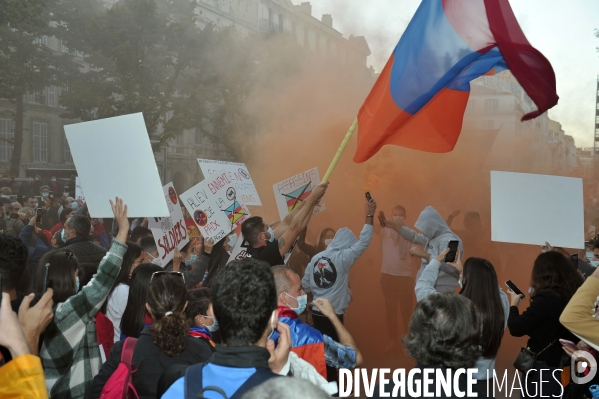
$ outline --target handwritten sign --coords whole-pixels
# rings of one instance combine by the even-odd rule
[[[314,187],[320,183],[320,176],[317,168],[312,169],[289,178],[273,185],[275,197],[281,220],[282,220],[299,205],[309,197]],[[314,215],[323,211],[326,209],[325,202],[321,199],[314,209],[313,214]]]
[[[251,216],[249,211],[238,195],[231,173],[222,169],[218,172],[213,174],[181,195],[181,200],[199,229],[204,238],[212,237],[216,243],[224,238],[234,229]]]
[[[222,170],[229,172],[229,176],[234,182],[234,187],[236,190],[240,200],[246,205],[255,206],[261,206],[262,204],[256,188],[245,164],[239,163],[215,160],[197,159],[202,172],[206,178]]]
[[[75,198],[79,205],[80,205],[85,202],[85,196],[82,187],[79,177],[76,177],[76,198]]]
[[[163,268],[174,256],[174,248],[182,249],[190,240],[177,193],[171,181],[163,187],[165,199],[170,213],[170,217],[158,218],[156,217],[148,218],[148,226],[152,232],[156,244]]]

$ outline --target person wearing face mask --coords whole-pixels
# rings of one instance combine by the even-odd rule
[[[34,277],[34,292],[37,299],[41,298],[47,287],[52,287],[55,316],[45,332],[40,352],[40,356],[44,370],[49,397],[83,398],[88,384],[99,371],[102,361],[96,335],[95,316],[101,305],[106,299],[120,269],[123,256],[127,248],[125,244],[128,227],[127,208],[121,199],[117,197],[115,202],[111,202],[115,220],[120,226],[120,233],[113,242],[111,249],[99,265],[97,272],[88,284],[80,289],[78,273],[79,261],[71,250],[65,249],[49,252],[42,259]]]
[[[189,289],[195,288],[203,279],[209,263],[214,242],[211,238],[204,241],[203,252],[199,257],[196,248],[192,241],[188,242],[180,251],[175,248],[174,252],[175,252],[173,259],[164,269],[168,271],[179,271],[184,275],[186,287]]]
[[[19,211],[22,207],[20,203],[14,202],[10,204],[8,210],[9,214],[7,220],[5,233],[14,237],[18,237],[20,233],[25,225],[21,219],[19,215]]]
[[[375,201],[371,199],[366,204],[366,219],[358,240],[350,229],[344,228],[337,231],[333,240],[326,250],[314,256],[308,265],[302,279],[302,285],[306,292],[311,292],[315,297],[328,298],[331,302],[338,318],[343,323],[344,314],[351,300],[351,292],[349,288],[349,273],[351,268],[368,247],[372,239],[374,214],[377,206]],[[333,324],[329,318],[318,310],[318,306],[312,305],[312,312],[314,327],[335,340],[340,339]],[[337,373],[331,370],[328,381],[336,381]]]
[[[142,253],[143,259],[142,263],[151,263],[160,266],[162,266],[161,260],[159,254],[156,243],[153,237],[145,237],[140,240],[139,246],[140,245],[143,251]]]
[[[163,389],[167,390],[160,398],[165,399],[177,399],[184,398],[186,392],[198,392],[207,386],[216,386],[223,390],[226,397],[242,397],[246,391],[272,378],[277,378],[280,372],[286,374],[285,368],[288,363],[290,347],[290,328],[285,324],[277,321],[277,297],[273,275],[268,264],[253,258],[231,261],[211,286],[210,296],[211,300],[207,313],[214,316],[219,322],[223,345],[218,345],[207,363],[194,365],[181,372],[173,383],[165,383]],[[276,348],[272,336],[275,331],[280,334]]]
[[[214,352],[216,345],[212,340],[212,333],[216,332],[219,328],[218,322],[209,309],[211,304],[210,299],[210,288],[198,288],[188,291],[188,306],[186,310],[186,313],[190,327],[189,334],[190,336],[198,339],[208,344],[213,353]]]
[[[322,333],[315,328],[301,321],[298,316],[306,310],[307,304],[307,296],[302,286],[299,274],[294,270],[286,266],[274,266],[272,270],[277,291],[277,306],[279,318],[279,322],[284,323],[290,326],[292,346],[292,351],[309,363],[325,378],[335,375],[338,368],[353,368],[362,364],[362,356],[353,338],[337,316],[330,301],[325,298],[318,298],[314,300],[313,305],[330,320],[335,329],[336,334],[339,338],[335,340],[328,335]],[[274,334],[273,339],[277,340],[278,336]]]
[[[449,227],[444,219],[434,207],[428,206],[421,213],[414,226],[423,233],[419,233],[405,226],[403,221],[387,220],[383,212],[379,212],[379,220],[382,226],[391,228],[396,231],[405,239],[410,242],[424,247],[424,251],[420,250],[411,250],[412,254],[421,258],[421,266],[415,279],[418,280],[429,263],[431,259],[435,258],[448,247],[450,241],[458,241],[461,255],[463,255],[464,248],[461,240]],[[438,292],[454,292],[458,283],[458,278],[459,274],[456,269],[443,262],[440,267],[440,271],[436,282],[435,287]]]
[[[392,352],[400,347],[400,335],[398,327],[398,310],[402,314],[403,328],[407,329],[413,309],[413,296],[412,292],[414,286],[412,258],[410,254],[411,243],[402,237],[397,231],[379,224],[375,228],[374,232],[380,235],[382,259],[381,278],[380,282],[385,304],[387,329],[389,337],[389,342],[385,349],[386,352]],[[403,206],[399,205],[392,209],[392,221],[403,223],[407,213]]]
[[[310,220],[315,207],[326,192],[329,183],[324,183],[314,187],[310,195],[302,202],[277,225],[274,230],[264,222],[262,218],[258,216],[252,217],[243,222],[241,230],[243,236],[249,245],[248,253],[251,257],[265,261],[272,266],[284,264],[283,257],[294,244],[300,234],[307,226]]]

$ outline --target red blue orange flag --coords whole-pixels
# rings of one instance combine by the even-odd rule
[[[539,109],[523,116],[523,120],[535,118],[557,104],[555,74],[548,60],[528,42],[517,21],[508,0],[423,0],[358,114],[358,147],[354,158],[354,162],[364,162],[378,152],[383,145],[391,144],[423,151],[440,153],[452,151],[458,139],[466,106],[468,101],[471,81],[483,75],[497,73],[508,68]]]

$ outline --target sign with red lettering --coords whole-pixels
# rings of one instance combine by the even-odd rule
[[[314,187],[320,183],[320,178],[318,168],[313,169],[303,172],[273,185],[275,197],[281,220],[282,220],[298,206],[309,197]],[[326,208],[323,198],[314,208],[313,215],[324,211]]]
[[[182,249],[190,240],[183,214],[176,190],[171,182],[163,187],[165,199],[170,213],[170,217],[158,218],[152,217],[148,219],[148,226],[152,232],[158,251],[162,266],[166,266],[174,256],[174,248]]]
[[[250,213],[235,187],[235,177],[225,169],[221,169],[184,193],[180,197],[181,201],[192,217],[204,238],[213,238],[215,242],[219,242],[244,221],[250,217]]]
[[[229,173],[230,180],[233,180],[237,196],[245,205],[254,206],[261,206],[262,204],[256,188],[245,164],[240,163],[216,160],[198,159],[198,162],[201,170],[205,177],[208,178],[212,175],[222,170],[224,170]]]

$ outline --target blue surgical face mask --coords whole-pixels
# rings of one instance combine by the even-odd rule
[[[591,266],[595,267],[599,266],[599,261],[595,261],[591,260]]]
[[[586,259],[590,261],[592,260],[594,256],[594,252],[586,252]]]
[[[71,204],[71,208],[74,210],[77,210],[78,209],[78,205],[76,201],[73,201]]]
[[[194,265],[197,261],[197,255],[195,254],[193,254],[190,258],[189,260],[185,260],[185,264],[186,266],[190,266]]]
[[[269,225],[268,229],[268,233],[270,234],[269,242],[273,242],[275,239],[274,233],[271,227]]]
[[[205,326],[207,328],[209,332],[214,332],[218,330],[219,328],[219,324],[216,318],[208,316],[204,316],[204,317],[212,319],[213,323],[213,324],[209,326],[204,324],[204,328]]]
[[[61,232],[61,238],[63,242],[66,242],[68,239],[69,238],[65,236],[65,230],[64,228]]]
[[[233,234],[229,236],[229,241],[228,245],[234,248],[237,242],[238,238],[236,234]]]
[[[463,290],[463,284],[461,276],[458,280],[458,284],[461,290],[462,288]]]
[[[78,275],[75,279],[75,285],[76,285],[75,289],[75,293],[77,293],[79,291],[80,285],[79,279]]]
[[[51,182],[56,182],[56,178],[51,178]]]
[[[296,299],[298,303],[298,307],[294,308],[290,306],[291,311],[292,310],[298,315],[302,314],[305,310],[307,305],[307,296],[306,294],[298,296],[297,298],[285,293],[287,295],[292,298]]]
[[[49,195],[49,193],[47,192],[43,192],[42,195],[43,198],[47,198]]]

